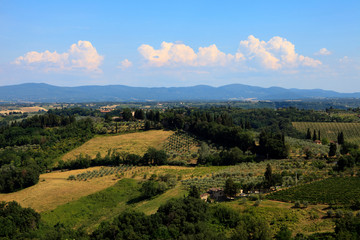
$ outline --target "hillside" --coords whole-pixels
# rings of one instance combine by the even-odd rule
[[[95,86],[63,87],[54,86],[42,83],[28,83],[18,85],[4,86],[0,87],[0,101],[23,101],[46,102],[89,102],[112,101],[170,101],[193,100],[243,100],[247,99],[268,100],[282,100],[287,99],[292,100],[296,99],[327,98],[360,98],[360,93],[341,93],[318,89],[309,90],[295,89],[288,89],[277,87],[264,88],[239,84],[234,84],[217,87],[202,85],[187,87],[155,87],[151,88],[143,87],[132,87],[121,85]]]

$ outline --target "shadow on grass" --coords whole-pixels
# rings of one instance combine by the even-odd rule
[[[129,205],[133,204],[138,203],[145,200],[149,199],[151,199],[144,196],[140,196],[135,198],[129,200],[129,201],[126,202],[127,205]]]

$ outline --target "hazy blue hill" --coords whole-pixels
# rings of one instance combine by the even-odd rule
[[[159,101],[192,100],[240,100],[244,99],[273,100],[321,98],[360,98],[360,93],[341,93],[319,89],[308,90],[296,89],[288,89],[277,87],[264,88],[240,84],[234,84],[218,87],[214,87],[203,85],[188,87],[169,87],[171,88],[159,87],[150,88],[144,87],[132,87],[121,85],[95,86],[65,87],[54,86],[42,83],[29,83],[20,85],[4,86],[0,87],[0,101],[23,101],[46,102],[73,102],[106,101]]]

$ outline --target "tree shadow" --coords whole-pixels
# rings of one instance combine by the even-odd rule
[[[129,200],[129,201],[126,202],[127,205],[129,205],[141,202],[142,201],[149,199],[150,198],[147,198],[143,196],[141,196],[134,198]]]

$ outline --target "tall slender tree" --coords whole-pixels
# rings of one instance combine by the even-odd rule
[[[338,144],[342,145],[343,143],[344,145],[344,135],[342,131],[338,134],[337,141],[338,139]]]
[[[309,127],[307,130],[306,139],[311,139],[311,133]]]
[[[313,132],[313,136],[312,139],[313,141],[317,140],[317,137],[315,129]]]

